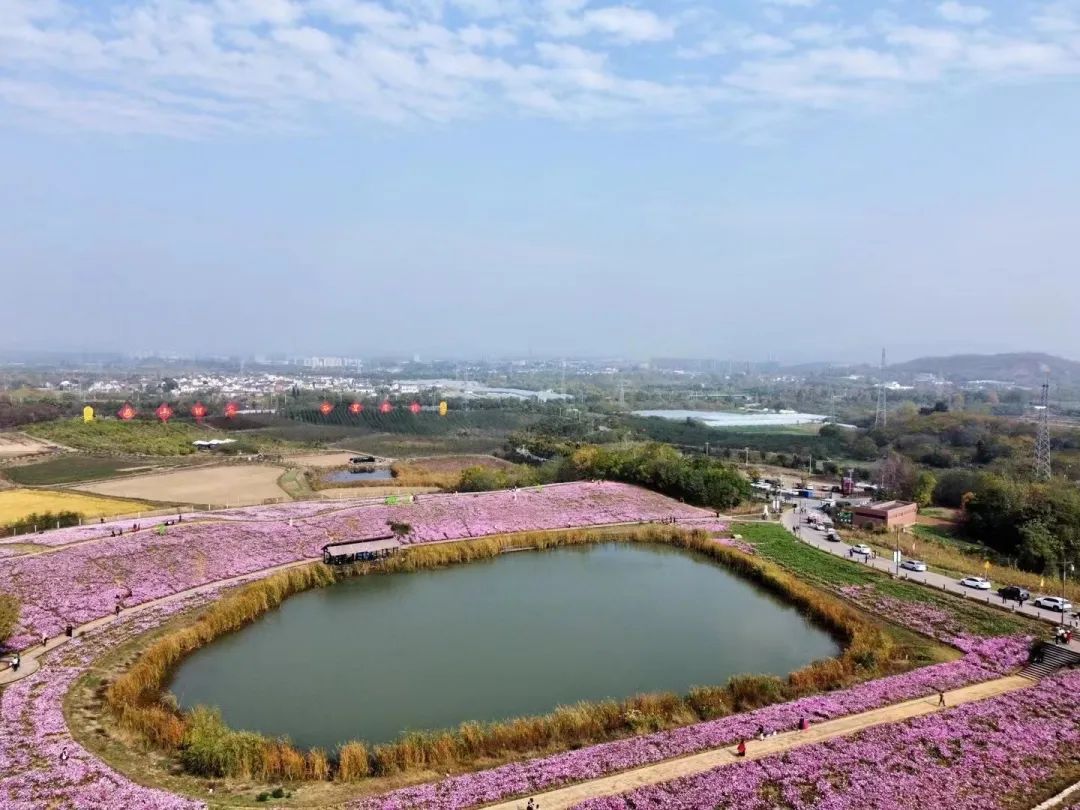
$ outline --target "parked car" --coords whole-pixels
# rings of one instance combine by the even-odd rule
[[[998,589],[998,595],[1007,600],[1020,601],[1026,601],[1030,599],[1030,593],[1026,590],[1017,586],[1006,586]]]
[[[906,559],[901,562],[900,567],[910,571],[921,572],[927,572],[927,566],[925,562],[918,560]]]
[[[967,587],[979,590],[989,590],[991,587],[991,582],[981,577],[975,576],[971,576],[958,581],[961,586]]]
[[[872,553],[872,549],[868,546],[864,544],[859,544],[852,547],[852,553],[861,555],[868,556]]]
[[[1036,607],[1052,610],[1064,613],[1072,610],[1072,603],[1060,597],[1050,596],[1043,596],[1035,599],[1032,604]]]

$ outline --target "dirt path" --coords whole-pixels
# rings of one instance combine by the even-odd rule
[[[807,745],[854,734],[868,728],[918,717],[939,711],[936,695],[820,723],[805,731],[793,731],[780,734],[762,741],[748,741],[746,758],[736,757],[733,745],[711,750],[532,796],[544,810],[564,810],[589,799],[618,795],[637,789],[707,772],[722,766],[735,764],[742,761],[762,758]],[[946,703],[950,707],[983,700],[1030,686],[1033,681],[1017,676],[1011,676],[946,692]],[[484,806],[490,810],[522,810],[529,796],[517,800]]]

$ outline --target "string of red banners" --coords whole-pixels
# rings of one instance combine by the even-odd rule
[[[165,424],[176,414],[173,408],[167,403],[162,402],[153,413]],[[190,414],[200,425],[210,411],[202,402],[197,402],[190,408]],[[137,410],[129,403],[125,403],[116,414],[122,421],[132,421],[137,415]],[[230,402],[225,405],[223,413],[226,418],[233,419],[239,412],[239,406],[234,402]],[[364,410],[364,404],[354,401],[347,406],[348,413],[353,416],[359,416]],[[329,417],[336,406],[328,401],[323,401],[318,408],[323,417]],[[393,411],[394,407],[387,399],[378,405],[379,414],[387,414]],[[421,413],[422,407],[419,402],[415,401],[408,406],[408,410],[415,415]],[[445,416],[448,410],[447,402],[441,401],[438,407],[438,415]]]

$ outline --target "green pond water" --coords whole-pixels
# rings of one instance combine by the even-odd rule
[[[407,730],[449,728],[468,720],[494,720],[549,711],[561,704],[655,691],[687,692],[692,685],[719,684],[739,673],[787,673],[811,661],[836,655],[840,645],[787,604],[701,557],[666,547],[615,544],[519,553],[442,570],[355,579],[293,597],[255,623],[197,652],[179,667],[171,687],[183,707],[214,705],[233,728],[287,736],[297,745],[327,748],[355,738],[377,743],[395,739]]]

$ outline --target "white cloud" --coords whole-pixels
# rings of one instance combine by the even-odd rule
[[[600,31],[629,42],[657,41],[671,39],[674,35],[674,28],[671,23],[663,20],[653,13],[624,6],[613,6],[588,11],[583,15],[582,20],[586,30]]]
[[[739,16],[698,0],[685,0],[676,7],[656,0],[225,0],[127,0],[108,15],[91,15],[80,0],[0,0],[0,117],[21,126],[36,120],[92,129],[200,137],[246,129],[293,132],[329,119],[393,123],[523,114],[578,121],[603,120],[669,122],[691,116],[719,120],[745,113],[759,121],[787,119],[802,107],[871,106],[889,102],[913,87],[925,92],[949,82],[1037,81],[1042,77],[1080,75],[1080,0],[1041,1],[1026,20],[984,29],[985,8],[951,2],[935,6],[945,20],[935,27],[896,3],[889,11],[840,16],[834,6],[799,0],[763,3],[761,7],[802,6],[798,21],[784,22],[788,14]]]
[[[990,18],[992,12],[981,6],[963,4],[954,0],[948,0],[938,5],[937,12],[942,18],[950,22],[975,25],[979,24]]]

